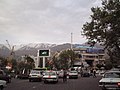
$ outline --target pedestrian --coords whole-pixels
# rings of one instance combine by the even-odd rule
[[[81,67],[80,72],[81,77],[83,77],[83,71]]]
[[[93,77],[96,77],[96,70],[94,68],[93,73]]]
[[[64,68],[63,70],[63,82],[66,82],[67,80],[67,72]]]

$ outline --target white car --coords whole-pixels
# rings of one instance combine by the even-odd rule
[[[3,80],[0,80],[0,90],[4,90],[2,89],[7,86],[7,81]]]
[[[44,83],[53,82],[57,83],[58,81],[58,76],[56,71],[46,71],[45,73],[44,71],[44,76],[43,77]]]
[[[29,82],[36,80],[41,81],[42,81],[42,79],[43,75],[42,75],[41,71],[35,70],[31,70],[30,74],[29,75]]]
[[[110,89],[115,90],[113,89],[118,90],[116,89],[120,90],[120,71],[110,71],[106,72],[101,80],[99,81],[99,85],[102,89],[103,90]]]
[[[74,78],[76,78],[77,80],[78,76],[78,72],[74,70],[75,71],[71,71],[67,74],[69,75],[69,79]]]

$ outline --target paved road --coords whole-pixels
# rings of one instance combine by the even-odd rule
[[[91,78],[87,78],[71,79],[67,79],[69,80],[65,83],[62,82],[62,79],[59,79],[59,82],[56,84],[45,84],[42,82],[30,82],[27,80],[13,79],[11,84],[10,82],[8,85],[4,90],[101,90],[98,85],[98,81],[101,79],[97,77],[98,78],[89,77]]]

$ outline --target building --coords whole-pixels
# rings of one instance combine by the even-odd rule
[[[80,56],[79,59],[80,57],[80,62],[84,64],[85,62],[90,66],[96,66],[96,64],[104,64],[105,59],[105,55],[104,50],[103,48],[91,47],[85,45],[81,45],[76,47],[73,49],[77,54],[78,52]]]

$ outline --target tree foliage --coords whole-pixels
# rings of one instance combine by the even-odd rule
[[[55,56],[53,57],[53,61],[56,68],[59,69],[63,69],[63,68],[67,69],[74,64],[74,60],[78,57],[78,53],[77,55],[73,50],[65,50],[61,52],[60,53],[57,57]]]
[[[91,16],[91,20],[90,22],[86,22],[83,26],[83,36],[84,34],[87,38],[89,43],[94,44],[92,43],[96,44],[94,43],[99,43],[105,46],[105,49],[108,49],[109,51],[108,53],[110,57],[110,59],[114,60],[115,58],[119,58],[120,61],[120,0],[103,0],[102,2],[102,6],[100,7],[92,7],[91,10],[93,14]],[[113,54],[111,58],[110,54],[112,53],[114,53],[114,57]]]
[[[35,63],[33,59],[29,56],[25,55],[25,58],[24,59],[26,60],[18,62],[17,65],[18,72],[22,72],[25,68],[25,70],[30,70],[34,68],[35,67]]]
[[[6,67],[7,63],[7,59],[6,58],[0,57],[0,67]]]

